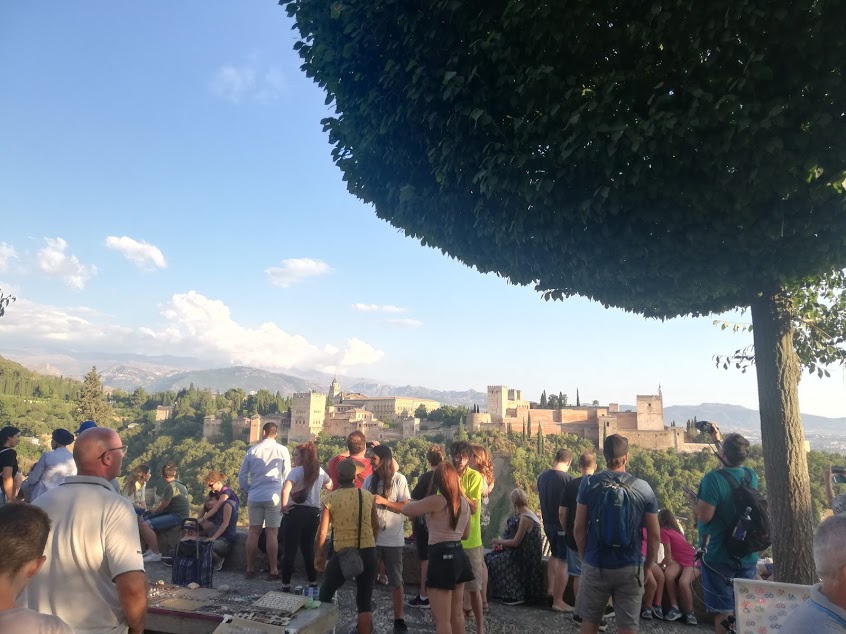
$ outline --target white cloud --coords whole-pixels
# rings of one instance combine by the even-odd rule
[[[399,318],[397,319],[391,319],[387,320],[387,323],[398,326],[407,327],[418,327],[422,326],[424,322],[416,319],[404,318]]]
[[[37,261],[39,269],[49,276],[59,277],[68,285],[79,290],[83,289],[88,279],[97,272],[96,267],[83,265],[75,255],[66,253],[67,243],[63,238],[45,238],[46,246],[38,252]]]
[[[0,243],[0,272],[4,272],[7,270],[11,260],[17,259],[17,252],[12,246],[4,242]]]
[[[126,236],[121,237],[109,236],[106,240],[106,246],[111,249],[115,250],[134,263],[142,270],[150,270],[154,268],[166,268],[167,264],[165,259],[160,249],[153,245],[143,241],[138,241]]]
[[[329,344],[316,345],[300,335],[288,333],[274,322],[265,322],[253,327],[243,325],[233,319],[230,308],[222,301],[208,298],[194,291],[173,295],[161,312],[164,321],[152,327],[133,328],[115,324],[113,317],[85,307],[57,307],[39,304],[20,298],[0,321],[0,337],[21,347],[57,347],[79,351],[134,353],[150,355],[163,354],[201,358],[210,363],[245,365],[278,371],[294,367],[330,368],[332,370],[372,364],[382,360],[384,353],[365,341],[354,337],[347,340],[342,349]]]
[[[392,305],[367,304],[361,303],[356,303],[351,306],[354,310],[362,312],[375,312],[398,313],[406,312],[404,311],[407,309]]]
[[[310,278],[327,274],[331,271],[331,267],[326,263],[320,260],[308,258],[297,258],[282,260],[279,267],[270,267],[265,270],[272,284],[285,288]]]
[[[229,63],[222,65],[216,72],[210,82],[210,89],[217,96],[234,104],[239,104],[245,101],[252,101],[263,104],[276,100],[282,95],[286,87],[285,78],[281,71],[274,67],[262,67],[257,57],[253,55],[244,62],[239,64]]]

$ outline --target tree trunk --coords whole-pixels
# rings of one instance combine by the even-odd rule
[[[768,501],[772,524],[773,556],[777,581],[812,585],[816,580],[812,546],[815,522],[811,500],[809,474],[798,397],[798,384],[801,370],[793,344],[793,331],[790,298],[783,288],[754,299],[751,306],[763,448]]]

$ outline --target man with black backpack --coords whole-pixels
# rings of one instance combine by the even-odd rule
[[[581,634],[595,634],[600,628],[609,598],[613,598],[618,630],[621,634],[635,634],[638,630],[644,582],[644,570],[654,563],[660,540],[660,531],[657,517],[658,507],[656,497],[649,484],[627,473],[628,441],[617,433],[606,438],[603,444],[603,451],[607,466],[606,470],[583,478],[578,495],[574,528],[575,537],[582,563],[581,581],[576,601],[576,612],[582,619]],[[647,539],[646,557],[642,557],[642,527],[646,527]]]
[[[735,578],[755,579],[758,550],[769,546],[769,521],[766,509],[766,501],[758,491],[758,477],[752,469],[742,466],[749,454],[750,442],[737,433],[728,434],[721,442],[719,428],[712,422],[709,432],[718,449],[717,456],[724,467],[707,473],[699,486],[698,496],[688,495],[697,522],[701,545],[707,540],[707,552],[703,559],[701,578],[706,609],[715,615],[715,634],[726,634],[722,622],[735,611],[734,590],[731,580]]]

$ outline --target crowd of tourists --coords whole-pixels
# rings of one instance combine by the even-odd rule
[[[432,444],[426,455],[429,468],[411,489],[389,446],[368,442],[359,430],[347,436],[347,450],[320,466],[314,442],[300,444],[291,452],[277,441],[277,425],[266,423],[260,441],[247,451],[238,474],[238,493],[227,485],[225,473],[210,471],[204,480],[210,492],[196,518],[219,571],[234,546],[242,496],[247,504],[246,577],[255,579],[257,554],[263,540],[268,559],[268,588],[290,592],[297,554],[303,555],[306,597],[329,603],[346,581],[355,583],[356,633],[369,634],[373,628],[373,589],[380,583],[390,588],[394,633],[407,632],[405,608],[430,609],[437,634],[463,634],[468,618],[478,634],[484,634],[488,598],[509,605],[542,605],[578,623],[583,634],[606,630],[608,619],[615,618],[618,633],[637,632],[642,619],[696,623],[693,586],[699,578],[704,609],[713,614],[716,634],[723,634],[735,607],[731,579],[756,577],[758,552],[738,550],[736,501],[738,488],[754,498],[758,476],[745,465],[750,443],[737,433],[722,438],[716,425],[710,432],[722,467],[706,474],[696,492],[686,491],[701,539],[698,550],[690,544],[674,514],[659,507],[650,484],[628,473],[628,439],[616,434],[605,438],[601,446],[606,468],[598,472],[596,454],[584,451],[576,460],[577,477],[572,475],[573,452],[561,448],[537,481],[539,509],[531,510],[529,493],[518,488],[507,494],[512,511],[489,553],[483,550],[482,529],[491,523],[490,497],[496,484],[491,456],[485,447],[459,440],[447,448]],[[161,468],[164,489],[152,509],[146,490],[152,471],[140,464],[118,484],[126,448],[116,432],[86,420],[74,434],[61,428],[53,433],[51,447],[23,480],[15,451],[21,431],[11,426],[0,431],[0,633],[143,633],[149,584],[144,565],[164,560],[158,537],[193,515],[190,496],[173,462]],[[813,588],[811,599],[781,627],[781,632],[846,632],[846,514],[838,514],[819,525],[814,544],[815,563],[822,582]],[[411,536],[420,566],[419,592],[407,601],[404,585],[405,518],[411,519]],[[827,492],[833,506],[844,503],[833,493],[830,472]],[[547,542],[551,553],[544,573],[543,552]],[[572,581],[574,606],[564,600]]]

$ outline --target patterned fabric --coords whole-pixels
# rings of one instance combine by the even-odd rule
[[[172,572],[172,584],[186,586],[190,583],[197,583],[202,587],[209,588],[213,587],[213,574],[212,551],[214,543],[206,541],[191,540],[179,541],[173,561]]]
[[[543,571],[542,562],[542,531],[540,523],[533,520],[531,529],[526,533],[520,546],[487,553],[485,559],[488,568],[490,596],[503,601],[521,601],[532,602],[544,600],[546,593],[546,576]],[[510,540],[516,533],[520,516],[515,514],[507,520],[507,527],[503,537]]]

